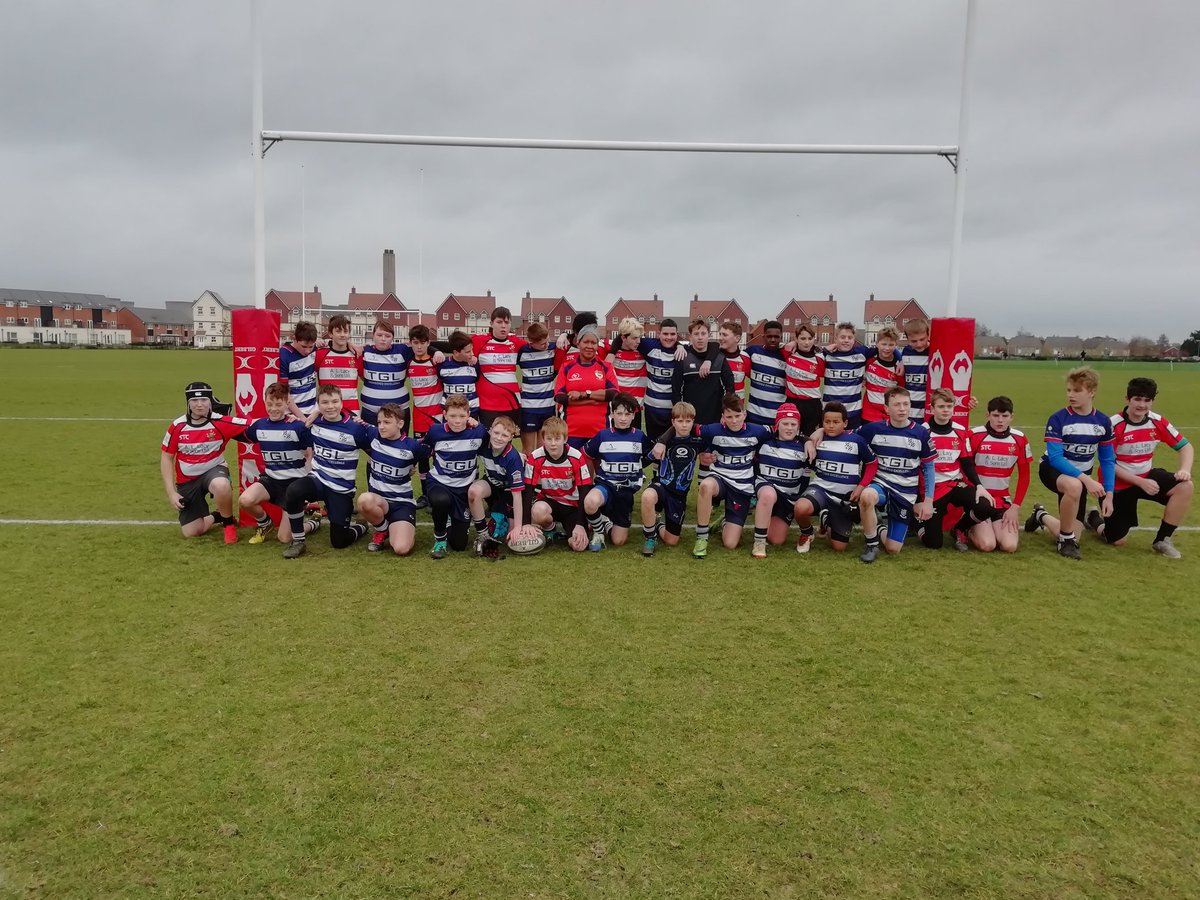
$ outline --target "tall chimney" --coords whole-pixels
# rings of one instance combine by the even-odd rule
[[[383,252],[383,293],[386,295],[391,294],[395,294],[396,288],[396,278],[395,257],[394,250],[386,248]]]

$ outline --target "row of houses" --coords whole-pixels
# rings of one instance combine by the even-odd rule
[[[1182,352],[1178,346],[1145,338],[1136,338],[1126,341],[1107,336],[1080,337],[1076,336],[1054,336],[1042,337],[1025,334],[1019,334],[1010,338],[994,335],[981,335],[976,338],[976,357],[998,357],[1060,359],[1091,359],[1160,358],[1164,359],[1181,358]]]

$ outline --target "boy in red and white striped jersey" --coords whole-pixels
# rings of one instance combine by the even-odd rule
[[[1112,545],[1124,544],[1130,530],[1138,525],[1137,506],[1138,500],[1149,500],[1165,506],[1158,531],[1152,544],[1153,551],[1169,558],[1182,558],[1172,539],[1173,533],[1185,517],[1193,495],[1192,468],[1195,452],[1189,441],[1163,416],[1153,411],[1152,406],[1157,394],[1157,384],[1152,378],[1138,377],[1128,383],[1126,392],[1127,404],[1121,413],[1111,417],[1114,436],[1116,475],[1112,514],[1105,519],[1094,509],[1089,511],[1086,524]],[[1179,467],[1174,473],[1153,466],[1153,456],[1160,441],[1179,453]]]
[[[225,544],[236,543],[238,539],[235,521],[232,516],[232,488],[229,470],[223,455],[228,441],[240,435],[250,424],[249,420],[213,413],[213,388],[205,382],[192,382],[185,390],[187,413],[174,420],[168,428],[161,444],[160,470],[168,502],[177,510],[183,537],[196,537],[207,533],[214,524],[223,525]],[[217,514],[210,514],[205,497],[211,494],[217,505]]]
[[[521,337],[510,335],[511,311],[500,305],[492,313],[489,333],[471,335],[473,355],[477,358],[477,391],[479,406],[479,417],[482,424],[489,429],[496,418],[501,415],[512,417],[519,408],[519,387],[517,375],[517,354],[526,342]]]
[[[722,323],[718,331],[718,346],[726,358],[726,362],[733,376],[733,393],[744,397],[748,374],[750,370],[750,357],[741,349],[740,342],[743,332],[741,325],[733,320]]]
[[[613,368],[616,379],[618,392],[633,397],[637,401],[638,409],[632,423],[633,428],[642,429],[643,411],[647,382],[647,361],[642,349],[644,328],[635,317],[626,317],[619,322],[617,342],[609,348],[608,359]]]
[[[524,520],[530,523],[516,533],[523,536],[537,533],[533,529],[540,528],[549,534],[557,521],[566,531],[568,544],[573,551],[581,552],[588,547],[588,539],[583,509],[583,499],[594,482],[586,460],[581,451],[567,445],[567,425],[562,419],[556,417],[546,420],[542,433],[543,446],[534,450],[527,459],[524,474],[525,489],[522,493]]]
[[[970,447],[968,428],[952,420],[956,402],[953,392],[940,387],[931,394],[932,417],[925,425],[930,433],[930,442],[937,454],[934,464],[935,477],[933,515],[930,520],[918,526],[918,535],[925,547],[939,550],[944,544],[943,526],[951,507],[955,508],[960,516],[955,522],[955,548],[960,551],[968,550],[967,537],[982,551],[989,552],[995,548],[995,539],[991,523],[993,509],[990,492],[980,484]]]
[[[1024,501],[1030,482],[1030,464],[1034,454],[1025,433],[1011,427],[1014,410],[1013,400],[1005,396],[997,396],[987,402],[988,422],[972,430],[969,441],[980,483],[991,495],[993,508],[991,523],[996,546],[1006,552],[1014,552],[1018,548],[1020,529],[1020,506]],[[1016,492],[1010,492],[1011,477],[1015,468],[1018,476]]]
[[[863,377],[864,393],[862,409],[862,418],[864,423],[884,420],[888,418],[884,397],[888,390],[905,385],[903,365],[896,351],[899,335],[895,328],[886,325],[877,335],[874,356],[867,358]]]
[[[438,373],[437,363],[429,354],[431,334],[427,326],[418,323],[409,330],[409,344],[415,354],[407,369],[412,399],[412,429],[414,438],[422,441],[434,424],[442,423],[444,398],[442,385]],[[419,476],[422,488],[422,495],[415,504],[418,509],[428,508],[429,502],[425,495],[431,463],[427,457],[418,462]]]
[[[824,372],[824,357],[815,345],[816,332],[807,324],[797,326],[795,342],[785,347],[785,364],[786,394],[788,401],[796,405],[801,417],[801,433],[807,438],[820,427],[823,412],[821,383]]]
[[[317,350],[315,365],[318,385],[333,385],[341,390],[344,411],[357,417],[360,411],[359,384],[362,374],[362,359],[360,354],[349,342],[351,332],[349,318],[338,315],[332,317],[329,324],[330,342],[328,347]],[[314,410],[306,424],[311,424],[318,416]]]

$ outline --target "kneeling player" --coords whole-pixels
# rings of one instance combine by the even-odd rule
[[[430,556],[435,559],[445,558],[449,549],[461,552],[467,548],[469,515],[468,489],[474,483],[478,468],[477,458],[480,448],[487,439],[488,431],[481,425],[470,426],[471,410],[470,401],[465,394],[448,394],[445,400],[444,424],[434,424],[424,438],[431,451],[431,469],[428,482],[428,494],[434,527],[434,544]]]
[[[186,414],[172,421],[161,444],[160,470],[168,502],[177,511],[183,537],[196,537],[207,533],[214,524],[222,524],[225,544],[237,543],[237,527],[232,515],[232,487],[229,470],[224,461],[224,451],[228,441],[240,435],[250,424],[247,420],[213,413],[213,388],[205,382],[193,382],[185,388]],[[211,495],[217,506],[217,514],[209,514],[206,495]]]
[[[720,423],[701,426],[702,452],[712,452],[714,460],[709,474],[700,480],[697,508],[696,542],[693,551],[693,558],[702,559],[707,555],[709,523],[714,503],[724,501],[725,514],[721,537],[723,545],[728,549],[737,548],[750,507],[754,482],[754,461],[757,448],[771,437],[771,432],[763,426],[746,423],[744,399],[735,394],[727,394],[722,401],[722,417]]]
[[[1164,417],[1151,409],[1158,390],[1154,379],[1144,378],[1131,379],[1126,390],[1127,405],[1121,413],[1112,417],[1116,470],[1112,515],[1104,519],[1095,509],[1088,512],[1087,525],[1112,545],[1124,544],[1130,529],[1138,525],[1137,504],[1140,500],[1150,500],[1166,507],[1151,549],[1168,558],[1182,558],[1171,536],[1186,515],[1193,493],[1191,471],[1194,459],[1194,449],[1188,440]],[[1161,441],[1179,453],[1179,468],[1174,472],[1152,467],[1153,454]]]
[[[476,530],[476,555],[489,555],[489,550],[498,550],[506,535],[512,536],[522,529],[524,506],[514,495],[520,495],[524,489],[524,460],[512,443],[517,434],[517,425],[506,415],[497,415],[488,431],[488,442],[480,448],[479,455],[483,470],[483,477],[472,484],[468,492],[468,501],[471,517]],[[489,527],[489,513],[495,524]]]
[[[961,517],[955,524],[955,549],[965,552],[968,548],[967,537],[980,551],[989,552],[995,548],[996,542],[991,522],[993,510],[990,493],[980,485],[970,446],[968,428],[952,420],[956,401],[953,392],[945,388],[937,388],[930,395],[932,418],[926,424],[935,453],[935,488],[933,496],[933,516],[918,527],[917,534],[925,547],[940,550],[944,543],[944,522],[951,507],[956,508]]]
[[[265,502],[283,509],[287,489],[295,480],[308,474],[308,465],[312,455],[311,435],[302,421],[288,416],[289,389],[287,383],[275,382],[267,386],[263,397],[268,416],[256,420],[237,440],[241,442],[259,444],[265,471],[239,496],[239,507],[256,519],[256,532],[248,541],[252,544],[262,544],[273,527],[271,519],[261,506]],[[287,515],[282,514],[277,531],[278,540],[286,545],[291,543],[291,523]],[[310,534],[321,526],[321,518],[312,518],[303,522],[306,533]]]
[[[767,543],[778,546],[785,542],[794,516],[795,505],[806,483],[807,463],[804,444],[799,437],[801,416],[796,404],[785,402],[775,411],[776,435],[759,448],[756,467],[758,473],[752,554],[755,558],[765,558],[767,554]]]
[[[692,404],[685,402],[674,403],[671,412],[672,429],[660,435],[650,455],[659,461],[651,483],[643,492],[641,498],[641,511],[643,527],[643,556],[653,556],[659,540],[671,546],[679,543],[687,505],[687,500],[702,442],[695,426],[696,410]]]
[[[368,552],[379,552],[389,545],[397,556],[406,556],[411,553],[415,542],[415,500],[412,487],[413,466],[429,456],[429,448],[422,441],[406,436],[407,410],[398,403],[386,403],[376,412],[377,427],[368,426],[369,444],[366,450],[368,458],[368,491],[359,495],[356,505],[360,514],[374,529],[373,541],[367,546]]]
[[[584,509],[592,536],[589,548],[593,552],[603,550],[607,533],[614,546],[624,545],[628,537],[635,495],[642,486],[647,455],[654,445],[633,423],[640,414],[638,400],[630,394],[619,393],[613,402],[611,409],[612,426],[602,430],[587,442],[584,451],[595,472],[595,485],[585,496]]]
[[[881,541],[886,552],[893,555],[901,553],[911,517],[922,523],[932,516],[932,499],[935,481],[934,466],[936,454],[930,443],[928,430],[910,420],[910,399],[907,389],[897,387],[887,391],[884,396],[888,419],[864,425],[858,432],[876,455],[878,470],[875,480],[860,494],[859,503],[867,546],[860,558],[868,564],[876,559]],[[886,507],[887,529],[873,527],[877,509]]]
[[[567,444],[567,425],[562,419],[555,417],[545,421],[542,432],[543,446],[534,450],[527,460],[524,475],[525,489],[522,493],[525,517],[531,523],[521,528],[522,536],[528,536],[532,527],[540,528],[549,538],[557,522],[565,531],[568,544],[573,551],[582,552],[588,547],[588,535],[584,526],[583,499],[592,484],[592,477],[583,453]]]
[[[873,451],[858,434],[848,431],[849,417],[845,405],[839,402],[829,402],[824,408],[821,427],[815,435],[820,443],[810,439],[807,446],[812,461],[813,479],[795,503],[795,515],[801,531],[795,548],[798,553],[809,553],[814,535],[810,517],[820,514],[828,527],[831,548],[838,552],[846,551],[853,528],[853,507],[866,487],[873,480],[877,470],[877,462]],[[870,526],[874,530],[875,521],[873,508],[864,521],[864,532]]]
[[[997,396],[988,401],[988,423],[973,429],[970,438],[970,446],[981,485],[987,489],[992,499],[991,525],[995,546],[1006,552],[1015,552],[1019,542],[1020,524],[1019,511],[1029,487],[1032,450],[1026,437],[1021,431],[1011,428],[1014,408],[1012,400],[1005,396]],[[1018,472],[1018,483],[1015,496],[1010,495],[1010,479],[1015,467]]]
[[[367,532],[365,524],[351,523],[359,450],[368,448],[370,441],[369,427],[343,410],[341,389],[326,383],[319,388],[317,401],[318,417],[310,427],[313,446],[312,473],[292,481],[285,494],[284,508],[290,520],[292,541],[282,555],[288,559],[298,558],[307,551],[304,517],[309,503],[313,501],[324,503],[330,525],[330,544],[335,549],[343,549],[350,546]]]

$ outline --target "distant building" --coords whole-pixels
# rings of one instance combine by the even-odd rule
[[[195,347],[232,347],[232,310],[250,308],[248,304],[229,304],[217,293],[207,289],[191,304],[194,339]]]
[[[781,323],[784,343],[794,340],[797,328],[802,324],[807,324],[816,334],[817,343],[823,346],[832,342],[834,329],[838,320],[838,305],[831,293],[826,300],[799,300],[792,298],[775,317]]]
[[[1085,348],[1081,339],[1075,336],[1050,336],[1044,339],[1042,346],[1042,355],[1048,357],[1071,359],[1078,359]]]
[[[38,343],[95,346],[119,346],[132,344],[132,329],[120,320],[126,305],[121,300],[97,294],[13,289],[0,289],[0,341],[8,343]]]
[[[929,316],[914,298],[903,300],[876,300],[872,293],[864,305],[864,311],[862,323],[865,334],[865,343],[869,346],[874,346],[879,331],[886,326],[893,326],[900,334],[901,347],[907,340],[905,325],[908,321],[915,319],[929,320]]]
[[[1130,351],[1128,342],[1121,341],[1115,338],[1105,336],[1101,337],[1097,336],[1083,340],[1083,347],[1089,358],[1097,359],[1118,358],[1128,358]]]
[[[522,299],[519,311],[510,310],[518,320],[514,321],[513,328],[523,336],[528,325],[535,322],[545,325],[549,333],[549,340],[552,344],[560,335],[571,332],[575,311],[572,305],[565,297],[533,297],[528,290]]]
[[[1000,335],[976,335],[974,346],[974,353],[977,358],[992,358],[1004,356],[1007,352],[1007,341]]]
[[[435,312],[437,327],[435,339],[446,340],[454,330],[463,330],[469,334],[486,332],[490,327],[491,316],[497,304],[490,290],[484,295],[458,295],[451,293],[440,303]]]
[[[1041,356],[1043,345],[1042,338],[1031,335],[1019,334],[1007,340],[1007,351],[1010,357],[1031,358]]]
[[[644,337],[654,338],[658,336],[660,324],[663,318],[663,303],[655,293],[651,300],[626,300],[621,296],[608,311],[601,323],[603,333],[610,340],[615,340],[618,335],[618,327],[621,320],[627,317],[635,318],[644,327]]]
[[[130,329],[133,344],[181,346],[194,346],[192,303],[184,301],[167,301],[162,308],[136,306],[132,304],[124,304],[118,315],[121,325]]]
[[[722,323],[726,321],[736,322],[747,332],[753,321],[735,298],[724,300],[701,300],[696,293],[689,306],[688,323],[679,322],[680,331],[686,332],[688,325],[692,320],[701,319],[707,322],[711,331],[715,333]]]

